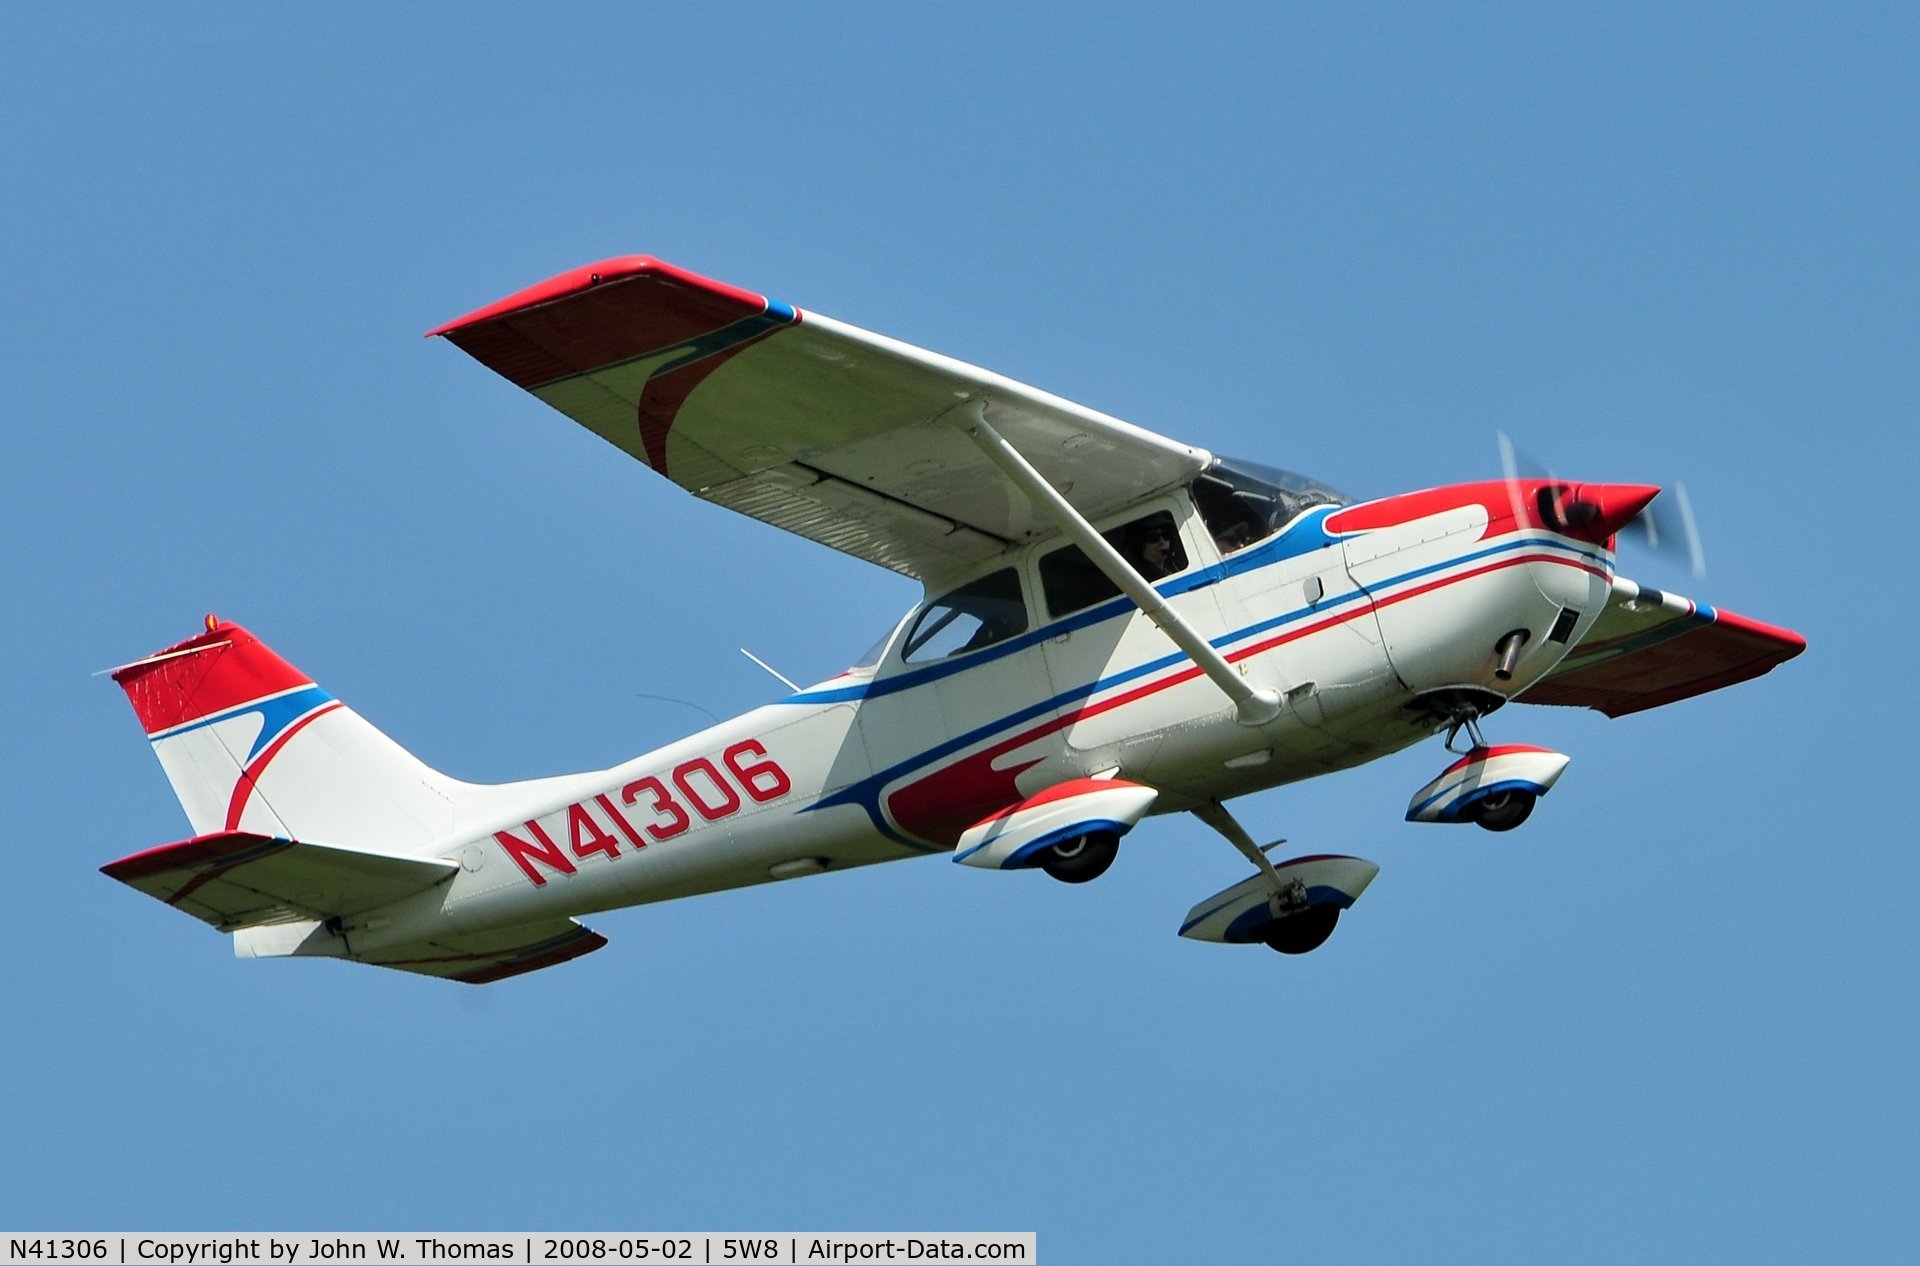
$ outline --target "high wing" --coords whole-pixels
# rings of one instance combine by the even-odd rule
[[[1555,670],[1526,691],[1520,700],[1526,703],[1590,707],[1614,718],[1695,696],[1762,675],[1805,650],[1806,640],[1795,633],[1616,577],[1605,611]]]
[[[941,420],[967,401],[984,400],[994,425],[1082,514],[1092,519],[1193,477],[1211,460],[1207,453],[979,368],[692,274],[647,256],[615,258],[562,274],[431,331],[700,497],[918,579],[934,579],[1055,529],[961,431]]]

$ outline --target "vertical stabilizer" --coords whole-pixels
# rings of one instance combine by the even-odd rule
[[[205,631],[164,651],[115,671],[197,835],[243,830],[269,836],[405,852],[445,835],[453,829],[458,783],[429,768],[241,627],[209,616]]]

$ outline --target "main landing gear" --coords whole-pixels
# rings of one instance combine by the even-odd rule
[[[1261,848],[1219,801],[1194,808],[1194,815],[1221,834],[1255,865],[1258,873],[1192,907],[1180,932],[1183,937],[1227,943],[1262,943],[1279,953],[1297,955],[1315,950],[1331,936],[1343,910],[1351,906],[1379,871],[1375,864],[1356,858],[1337,856],[1309,856],[1275,864],[1267,853],[1285,840]]]
[[[1071,884],[1088,882],[1104,874],[1116,857],[1120,838],[1115,831],[1102,830],[1089,832],[1052,845],[1040,852],[1035,863],[1055,880]]]
[[[1569,757],[1546,748],[1513,744],[1493,746],[1486,743],[1477,721],[1483,710],[1471,699],[1448,699],[1441,704],[1448,726],[1445,749],[1461,757],[1411,797],[1406,820],[1451,823],[1472,822],[1489,831],[1502,832],[1517,828],[1529,818],[1539,797],[1551,789],[1570,761]],[[1455,744],[1463,732],[1470,745],[1462,749]]]

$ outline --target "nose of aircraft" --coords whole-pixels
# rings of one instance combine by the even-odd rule
[[[1662,491],[1658,486],[1631,484],[1579,484],[1565,489],[1553,503],[1549,515],[1566,534],[1603,545],[1653,500]]]

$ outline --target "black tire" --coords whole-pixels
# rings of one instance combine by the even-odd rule
[[[1297,955],[1310,952],[1325,943],[1335,929],[1340,915],[1340,907],[1332,905],[1321,905],[1283,918],[1270,925],[1263,939],[1270,948],[1282,954]]]
[[[1537,798],[1533,792],[1515,789],[1496,792],[1476,803],[1473,808],[1473,820],[1484,829],[1497,832],[1512,830],[1526,821],[1534,808]]]
[[[1119,835],[1108,831],[1098,831],[1075,837],[1050,847],[1040,854],[1040,866],[1053,878],[1065,883],[1078,884],[1090,881],[1105,873],[1117,855]]]

